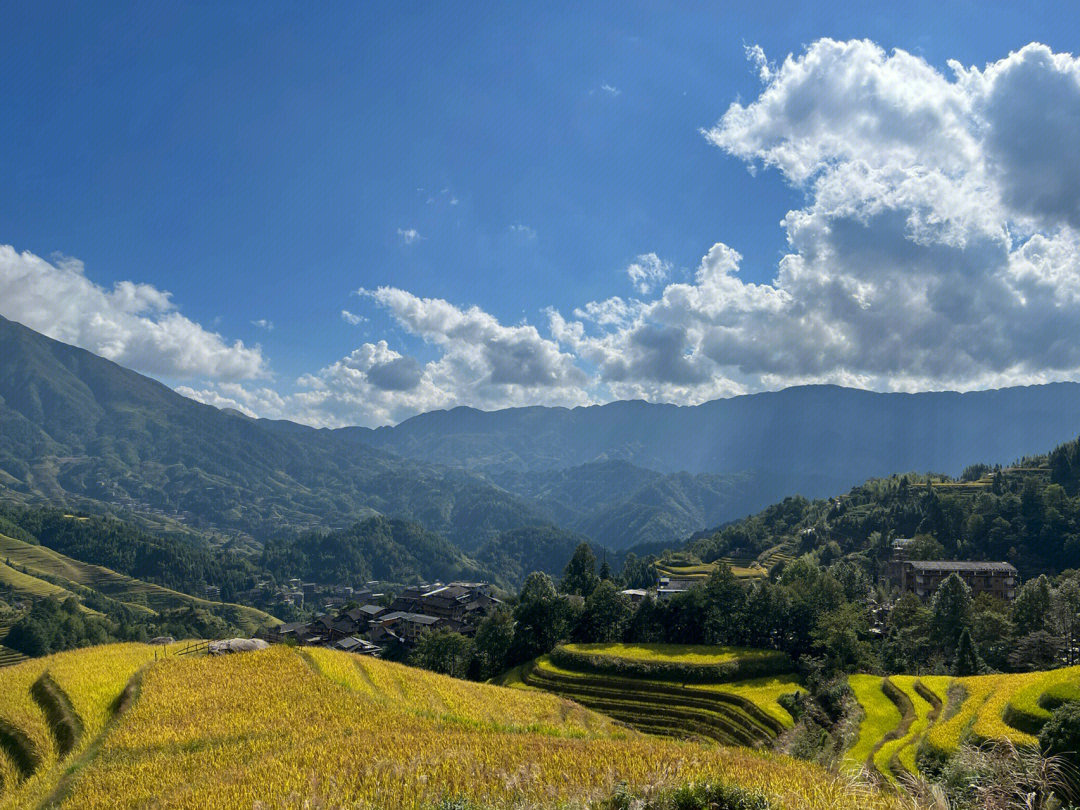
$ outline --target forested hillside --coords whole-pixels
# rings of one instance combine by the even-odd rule
[[[784,541],[802,552],[836,543],[836,553],[867,551],[876,559],[884,559],[889,553],[887,542],[891,537],[916,537],[919,541],[917,554],[924,559],[955,559],[1008,560],[1028,575],[1080,567],[1080,440],[1065,443],[1045,455],[1027,457],[1008,467],[971,466],[956,479],[935,475],[904,474],[869,481],[840,496],[819,500],[791,497],[739,522],[695,537],[687,548],[707,563],[735,550],[760,552]]]
[[[468,473],[440,470],[350,441],[342,435],[286,423],[255,420],[191,401],[161,384],[80,349],[50,339],[0,317],[0,493],[4,498],[88,506],[121,507],[135,513],[152,514],[193,526],[250,534],[260,541],[284,529],[345,528],[359,518],[379,513],[414,519],[460,543],[477,545],[505,529],[545,522],[545,516],[529,504]]]

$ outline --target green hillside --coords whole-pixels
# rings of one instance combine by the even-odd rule
[[[260,541],[283,530],[342,529],[376,512],[414,520],[460,543],[477,545],[504,530],[547,522],[543,510],[471,474],[440,469],[369,447],[351,433],[318,430],[287,422],[257,420],[189,400],[166,386],[81,349],[55,341],[0,316],[0,488],[0,500],[71,505],[77,508],[120,509],[178,525],[249,535]]]
[[[738,556],[760,558],[773,548],[781,545],[797,555],[836,542],[835,554],[866,552],[882,560],[890,555],[889,537],[925,537],[917,552],[925,559],[961,559],[1006,560],[1016,565],[1025,576],[1080,567],[1080,441],[1067,442],[1046,454],[1022,459],[1007,467],[972,466],[956,479],[941,475],[908,474],[870,480],[839,496],[818,500],[792,496],[758,513],[717,530],[702,533],[692,539],[685,550],[705,564]]]
[[[124,604],[134,609],[151,613],[188,608],[203,608],[220,615],[232,624],[250,633],[278,620],[261,610],[245,606],[214,602],[135,579],[101,566],[80,562],[43,546],[35,545],[0,534],[0,558],[21,569],[17,571],[0,562],[0,582],[35,597],[77,595],[88,590]]]

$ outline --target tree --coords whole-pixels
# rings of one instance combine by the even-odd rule
[[[602,581],[609,581],[613,580],[613,576],[611,568],[605,556],[605,558],[601,564],[599,571],[599,579]]]
[[[621,579],[625,588],[645,588],[656,584],[656,573],[653,565],[656,559],[655,555],[648,555],[642,558],[637,557],[633,552],[629,552],[624,560]]]
[[[705,589],[706,612],[705,617],[704,637],[707,643],[725,645],[736,644],[746,640],[745,611],[747,594],[745,588],[738,582],[728,565],[719,565],[706,582]]]
[[[929,610],[913,593],[904,593],[895,603],[886,621],[885,636],[881,650],[882,666],[889,671],[924,672],[930,668],[934,645],[931,640],[931,615]]]
[[[410,657],[410,664],[457,678],[465,678],[475,649],[473,641],[459,633],[440,628],[423,634],[418,640]]]
[[[518,663],[548,652],[558,643],[568,637],[574,618],[575,611],[566,598],[558,594],[552,580],[546,573],[534,572],[526,580],[514,612],[515,625],[514,636],[509,663]]]
[[[977,674],[982,668],[982,663],[974,646],[969,630],[965,627],[960,635],[952,668],[952,674],[956,676],[967,676]]]
[[[1008,658],[1010,665],[1016,669],[1027,671],[1035,671],[1057,667],[1062,647],[1061,639],[1054,636],[1044,630],[1038,630],[1022,637],[1015,642],[1014,648]]]
[[[1013,604],[1012,617],[1019,635],[1023,636],[1046,628],[1047,621],[1050,615],[1051,597],[1049,582],[1044,575],[1034,580],[1026,582],[1021,588]]]
[[[580,641],[609,642],[621,641],[634,611],[627,597],[620,593],[614,583],[603,579],[585,601],[584,610],[578,621],[576,635]]]
[[[596,571],[596,558],[591,548],[586,542],[579,544],[570,560],[566,565],[560,585],[560,589],[563,593],[579,595],[583,597],[588,597],[596,587],[599,581]]]
[[[935,593],[931,602],[931,628],[933,637],[942,650],[954,651],[964,630],[970,628],[971,600],[970,587],[954,572],[944,580]]]
[[[511,612],[505,608],[499,608],[483,619],[478,625],[475,640],[476,678],[485,680],[495,676],[505,669],[514,636],[514,621]]]
[[[869,629],[865,608],[855,603],[847,603],[842,606],[819,616],[813,632],[813,640],[820,654],[825,656],[831,668],[836,671],[853,671],[866,667],[871,657],[869,645],[863,640]]]

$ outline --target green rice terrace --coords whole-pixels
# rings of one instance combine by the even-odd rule
[[[681,579],[706,579],[721,566],[728,566],[736,578],[745,579],[764,578],[774,566],[782,562],[788,562],[793,559],[793,553],[787,545],[778,545],[755,557],[737,554],[721,557],[707,564],[691,558],[683,559],[678,553],[667,559],[657,561],[654,566],[658,576]]]
[[[499,681],[504,685],[548,691],[576,701],[639,730],[664,736],[707,739],[722,743],[764,748],[794,723],[791,716],[780,703],[781,696],[802,692],[790,659],[782,653],[719,647],[652,644],[562,644],[551,652],[504,675]]]
[[[864,770],[875,778],[895,783],[909,774],[918,774],[921,762],[944,759],[963,743],[981,744],[991,741],[1008,741],[1017,747],[1036,746],[1036,735],[1056,707],[1067,701],[1080,700],[1080,666],[1030,673],[985,675],[964,677],[851,675],[848,681],[863,712],[858,737],[845,756],[845,768],[850,771]]]
[[[782,698],[804,692],[788,656],[770,651],[705,646],[614,644],[566,644],[503,675],[497,682],[506,686],[547,691],[575,701],[644,732],[671,737],[704,739],[723,744],[769,747],[794,724]],[[943,761],[964,743],[1007,741],[1019,748],[1038,745],[1036,735],[1056,707],[1068,701],[1080,700],[1080,666],[1042,672],[958,677],[934,675],[850,675],[849,684],[862,712],[857,736],[843,757],[843,770],[898,786],[929,763]]]

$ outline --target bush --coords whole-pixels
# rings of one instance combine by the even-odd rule
[[[1055,709],[1039,734],[1039,742],[1044,752],[1063,756],[1076,763],[1080,763],[1080,703],[1066,703]]]
[[[682,786],[677,789],[656,794],[644,799],[637,797],[624,786],[617,789],[614,795],[598,805],[594,805],[595,810],[669,810],[770,810],[771,806],[765,796],[757,792],[734,786],[715,783],[701,783]]]

